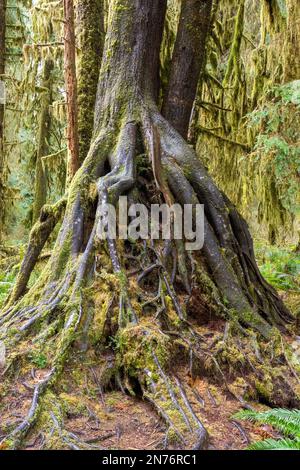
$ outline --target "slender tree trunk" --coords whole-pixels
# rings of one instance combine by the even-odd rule
[[[5,44],[6,22],[6,0],[0,0],[0,76],[5,74]],[[4,105],[0,103],[0,161],[1,163],[1,158],[3,151],[4,129]],[[4,79],[0,77],[0,81]]]
[[[4,198],[5,185],[4,180],[4,116],[4,104],[0,104],[0,200],[1,198],[0,207],[0,241],[4,220],[5,208],[3,204]],[[6,21],[6,0],[0,0],[0,80],[2,80],[1,75],[5,75],[5,43]]]
[[[68,153],[67,176],[68,182],[72,179],[79,167],[79,150],[78,127],[78,113],[77,90],[76,67],[75,33],[74,24],[74,9],[73,0],[64,0],[64,41],[65,45],[64,50],[64,70],[66,91],[67,107],[67,131]]]
[[[44,167],[42,158],[48,154],[49,130],[50,132],[51,119],[49,109],[52,99],[52,80],[51,76],[53,69],[53,62],[51,59],[47,59],[44,65],[42,88],[48,90],[43,93],[41,100],[41,108],[40,117],[36,163],[35,172],[35,192],[33,208],[33,223],[35,223],[39,217],[41,209],[46,202],[47,198],[47,175]]]
[[[88,153],[93,132],[94,114],[96,95],[103,49],[104,35],[104,21],[103,0],[77,0],[76,5],[76,14],[75,23],[77,47],[78,49],[77,58],[78,96],[78,124],[79,146],[79,163],[82,164]]]
[[[287,25],[286,40],[284,50],[284,81],[287,82],[300,79],[300,4],[299,0],[287,0],[287,10],[288,14],[287,21]]]
[[[206,40],[210,29],[210,25],[212,5],[212,0],[182,0],[180,20],[173,55],[169,83],[163,105],[162,112],[165,117],[186,140],[187,137],[192,109],[196,93],[199,77],[204,63]]]

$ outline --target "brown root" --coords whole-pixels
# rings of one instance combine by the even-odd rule
[[[214,184],[192,150],[174,129],[161,117],[156,108],[148,107],[145,112],[145,103],[141,108],[140,121],[124,115],[119,130],[113,129],[105,135],[106,128],[98,134],[82,167],[76,174],[69,189],[68,200],[60,203],[59,210],[48,214],[32,232],[29,246],[15,290],[12,295],[9,307],[0,317],[0,339],[5,341],[8,356],[13,357],[14,350],[21,350],[29,335],[32,345],[48,339],[53,343],[50,372],[34,387],[30,408],[25,418],[2,442],[10,447],[19,448],[28,433],[37,424],[44,396],[57,382],[78,339],[84,336],[82,352],[102,342],[107,348],[110,336],[116,341],[115,354],[118,359],[115,374],[116,380],[124,390],[129,389],[125,379],[138,381],[143,396],[150,401],[169,427],[168,439],[177,441],[175,446],[189,448],[205,448],[208,444],[208,434],[192,403],[193,389],[182,382],[171,366],[170,336],[178,334],[188,351],[189,367],[193,371],[193,362],[210,363],[215,375],[220,377],[225,387],[243,406],[247,406],[245,399],[235,392],[225,378],[224,370],[228,368],[231,374],[230,354],[233,349],[240,362],[244,345],[239,346],[239,335],[251,335],[245,328],[257,331],[266,339],[274,335],[273,325],[282,327],[292,318],[276,294],[258,273],[247,225]],[[117,205],[120,196],[137,187],[136,157],[139,126],[142,131],[144,145],[150,156],[151,166],[157,185],[155,196],[164,198],[169,206],[175,201],[181,204],[205,203],[205,243],[202,251],[193,257],[184,251],[184,245],[173,240],[163,245],[160,241],[148,243],[134,242],[128,255],[138,263],[137,269],[129,274],[124,266],[125,250],[110,234],[103,243],[100,231],[108,228],[108,220],[104,210],[107,203]],[[188,306],[195,284],[202,290],[207,279],[206,293],[216,312],[225,316],[227,321],[235,325],[237,341],[235,346],[230,343],[228,330],[209,347],[203,345],[203,338],[188,318]],[[21,298],[34,265],[50,233],[66,205],[65,216],[51,258],[37,283]],[[88,332],[97,312],[90,297],[98,295],[93,290],[96,273],[96,255],[101,259],[99,269],[104,272],[100,289],[110,297],[104,303],[102,324],[97,324],[97,344],[92,346],[88,341]],[[264,359],[257,342],[252,341],[254,382],[264,374]],[[85,447],[75,436],[64,432],[62,425],[54,416],[53,425],[64,443],[73,449]],[[145,282],[153,283],[152,296],[143,287]],[[294,388],[295,371],[290,371],[292,379],[285,377],[281,381],[290,381]],[[139,197],[146,199],[148,188],[146,183]],[[285,362],[289,358],[284,348]],[[13,329],[14,335],[6,334]]]

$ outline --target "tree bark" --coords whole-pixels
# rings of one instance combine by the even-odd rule
[[[28,279],[45,241],[64,207],[51,208],[35,227],[17,280],[18,292],[14,292],[9,307],[0,316],[0,340],[5,337],[10,351],[14,351],[15,342],[23,340],[29,334],[34,337],[44,324],[52,338],[50,371],[35,387],[29,413],[8,437],[8,445],[18,447],[24,437],[37,422],[42,396],[55,384],[63,370],[75,339],[89,327],[85,310],[85,301],[97,287],[104,296],[113,290],[114,294],[104,315],[114,325],[110,328],[118,346],[116,351],[118,375],[138,382],[139,388],[172,430],[180,447],[198,449],[207,446],[207,431],[193,410],[190,400],[181,385],[174,367],[174,343],[170,338],[170,329],[188,344],[188,353],[201,355],[202,339],[188,320],[188,312],[185,308],[183,289],[179,293],[176,282],[197,267],[197,288],[204,289],[211,303],[215,302],[228,322],[247,339],[257,339],[252,330],[267,340],[274,334],[274,325],[282,328],[293,319],[276,293],[260,275],[254,256],[252,240],[246,223],[212,180],[196,154],[173,126],[160,112],[158,106],[159,90],[160,50],[167,0],[114,0],[111,5],[96,101],[93,136],[88,154],[69,186],[65,214],[50,260],[36,284],[22,298]],[[130,195],[133,200],[149,202],[149,194],[154,192],[154,181],[158,187],[154,196],[164,198],[166,202],[175,201],[182,205],[203,203],[205,207],[205,241],[203,250],[190,258],[170,239],[171,251],[159,241],[130,243],[131,256],[140,254],[142,273],[128,282],[129,272],[124,259],[126,254],[124,246],[109,237],[104,243],[98,235],[102,207],[108,202],[116,206],[121,195]],[[139,286],[139,280],[150,272],[156,275],[159,287],[155,300]],[[140,170],[138,157],[147,154],[149,162],[149,178],[139,185]],[[144,308],[150,302],[157,302],[158,310],[149,316]],[[108,345],[109,335],[104,329],[100,335],[104,345]],[[170,251],[174,253],[177,260],[170,273]],[[261,379],[260,370],[251,369],[251,376]],[[6,332],[15,327],[21,333],[14,336]],[[97,257],[102,275],[96,277]],[[90,286],[93,279],[100,278],[100,284]],[[282,356],[273,360],[282,366]],[[218,343],[225,343],[220,335],[216,338]],[[191,297],[194,291],[186,289]]]
[[[50,59],[46,59],[44,66],[42,88],[48,91],[43,91],[41,98],[41,105],[37,152],[35,172],[35,191],[33,209],[33,224],[39,219],[41,209],[46,202],[47,198],[47,175],[44,167],[42,158],[48,154],[48,145],[50,133],[51,118],[49,109],[52,99],[52,80],[51,76],[53,69],[53,61]]]
[[[283,53],[284,55],[284,81],[287,82],[300,79],[300,4],[298,0],[287,0],[287,10],[288,14],[287,19],[287,28],[285,45]]]
[[[262,278],[256,265],[251,238],[246,223],[216,186],[194,152],[168,121],[161,116],[157,107],[159,92],[159,55],[166,5],[166,0],[155,0],[150,8],[146,0],[115,0],[112,5],[110,26],[107,33],[96,101],[93,137],[88,155],[70,188],[65,217],[51,260],[52,266],[50,273],[51,282],[57,282],[70,268],[74,270],[74,259],[80,260],[83,251],[92,249],[98,221],[97,211],[90,245],[86,245],[86,222],[91,206],[86,204],[90,197],[89,183],[97,184],[99,205],[104,197],[116,205],[120,195],[131,190],[135,186],[136,176],[135,148],[138,127],[143,133],[143,143],[153,165],[162,164],[160,179],[164,187],[159,187],[166,199],[172,191],[171,197],[183,204],[199,201],[204,204],[206,210],[204,255],[211,276],[222,295],[237,313],[242,322],[268,336],[274,323],[282,325],[291,320],[291,316],[276,293]],[[81,274],[80,283],[84,281],[86,265]],[[66,255],[71,264],[66,263]],[[107,174],[107,164],[110,170]]]
[[[78,50],[77,55],[78,98],[78,124],[79,146],[79,164],[81,165],[86,157],[89,149],[93,131],[94,113],[95,103],[104,41],[104,21],[103,0],[77,0],[76,5],[76,10],[75,25],[77,45]]]
[[[212,5],[212,0],[183,0],[181,8],[180,20],[172,60],[169,83],[166,95],[163,102],[162,113],[167,120],[173,125],[183,138],[187,138],[192,109],[196,93],[199,77],[204,64],[206,40],[210,29]]]
[[[0,220],[1,224],[0,233],[0,240],[4,221],[5,207],[3,203],[4,199],[5,184],[4,181],[4,104],[0,104],[0,200],[1,198],[0,207]],[[6,22],[6,0],[0,0],[0,76],[0,80],[2,80],[1,75],[5,75],[5,44]]]
[[[77,90],[76,65],[75,37],[74,16],[74,9],[73,0],[64,0],[64,70],[66,91],[67,109],[67,133],[68,153],[67,176],[67,181],[71,180],[79,168],[79,150],[78,127],[78,113]]]

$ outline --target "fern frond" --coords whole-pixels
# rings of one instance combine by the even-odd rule
[[[287,436],[291,436],[300,439],[300,410],[273,409],[268,411],[262,412],[257,412],[249,410],[241,411],[235,414],[234,417],[236,419],[245,420],[246,419],[250,421],[268,424],[272,426]]]
[[[251,444],[248,448],[250,450],[300,450],[300,441],[298,440],[286,439],[277,440],[273,439],[267,439],[262,441]]]

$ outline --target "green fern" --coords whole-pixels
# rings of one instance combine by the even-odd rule
[[[253,422],[269,424],[284,434],[288,438],[284,439],[267,439],[263,441],[255,443],[249,446],[249,449],[256,450],[300,450],[300,410],[272,409],[273,410],[262,412],[257,412],[249,410],[241,411],[234,415],[234,419],[244,420],[246,419]]]
[[[250,450],[300,450],[300,441],[295,440],[291,439],[282,439],[278,440],[274,439],[267,439],[262,441],[252,444],[247,448]]]

